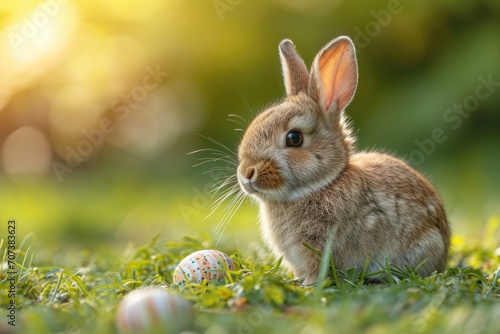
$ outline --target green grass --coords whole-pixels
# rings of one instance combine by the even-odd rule
[[[128,246],[121,254],[108,249],[97,249],[92,251],[64,252],[42,256],[31,252],[28,236],[17,255],[18,273],[16,287],[17,316],[16,327],[19,333],[115,333],[114,317],[118,304],[127,293],[135,289],[151,286],[160,286],[189,300],[195,310],[189,330],[199,333],[313,333],[348,332],[387,333],[391,332],[412,333],[497,333],[500,326],[499,255],[494,253],[498,245],[498,219],[491,218],[482,238],[474,242],[459,236],[453,238],[449,267],[445,272],[422,278],[410,268],[397,268],[387,265],[384,271],[387,277],[384,284],[366,284],[368,274],[354,269],[336,271],[329,258],[318,256],[318,261],[322,261],[323,274],[317,286],[302,287],[294,277],[280,266],[280,261],[263,251],[248,251],[215,244],[211,237],[203,236],[198,238],[186,237],[176,242],[161,241],[161,236],[153,238],[149,244],[139,247]],[[236,269],[230,272],[226,284],[189,285],[181,291],[172,284],[172,272],[183,257],[194,251],[211,248],[220,250],[231,256],[235,263]],[[6,269],[0,271],[2,309],[9,302]],[[6,317],[2,316],[1,333],[7,323]],[[3,255],[6,248],[5,239],[0,250]],[[391,275],[398,272],[400,278]]]

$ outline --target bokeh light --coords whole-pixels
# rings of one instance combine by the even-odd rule
[[[18,178],[29,177],[29,178],[45,176],[50,171],[51,153],[50,144],[44,133],[37,129],[29,126],[24,126],[11,133],[3,143],[1,159],[3,167],[7,175],[12,178]]]

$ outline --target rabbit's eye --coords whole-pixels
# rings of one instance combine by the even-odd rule
[[[287,133],[286,138],[286,143],[287,147],[299,147],[302,145],[303,141],[303,134],[298,131],[291,131]]]

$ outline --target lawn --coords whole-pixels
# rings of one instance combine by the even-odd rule
[[[331,266],[323,266],[326,275],[317,286],[304,287],[279,265],[279,259],[275,259],[262,249],[236,248],[224,242],[217,245],[211,236],[186,237],[175,240],[165,240],[165,236],[158,235],[142,246],[129,245],[120,251],[108,248],[37,254],[29,247],[30,235],[19,241],[16,262],[16,329],[21,333],[116,333],[114,322],[115,313],[121,300],[132,290],[156,286],[180,295],[191,303],[194,310],[186,330],[192,333],[360,333],[497,333],[500,326],[500,280],[498,244],[499,220],[494,217],[487,222],[482,238],[473,240],[457,235],[453,237],[449,265],[445,273],[436,273],[423,279],[409,268],[385,267],[386,282],[381,284],[366,284],[368,274],[356,270],[336,271]],[[172,274],[180,260],[190,253],[202,249],[219,249],[232,257],[236,270],[229,272],[225,283],[191,284],[180,290],[172,282]],[[0,248],[4,258],[1,274],[2,305],[9,305],[9,284],[6,265],[8,241],[4,239]],[[0,329],[1,333],[12,333],[4,315]],[[59,266],[53,266],[55,256]]]

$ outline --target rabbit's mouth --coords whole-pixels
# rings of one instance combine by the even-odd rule
[[[238,175],[238,178],[240,187],[245,194],[255,199],[263,201],[280,201],[287,200],[286,196],[282,196],[284,194],[277,189],[270,189],[264,188],[258,180],[248,179],[242,176]]]
[[[241,188],[249,195],[257,193],[260,191],[256,188],[254,180],[249,179],[244,177],[238,173],[238,178]]]
[[[237,169],[237,178],[241,189],[249,196],[263,200],[278,200],[282,198],[281,192],[284,187],[284,181],[281,175],[279,165],[272,160],[268,159],[262,159],[255,162],[249,159],[243,159]]]
[[[251,194],[253,193],[257,193],[258,191],[255,187],[253,183],[253,182],[250,181],[250,182],[244,185],[245,191]]]

